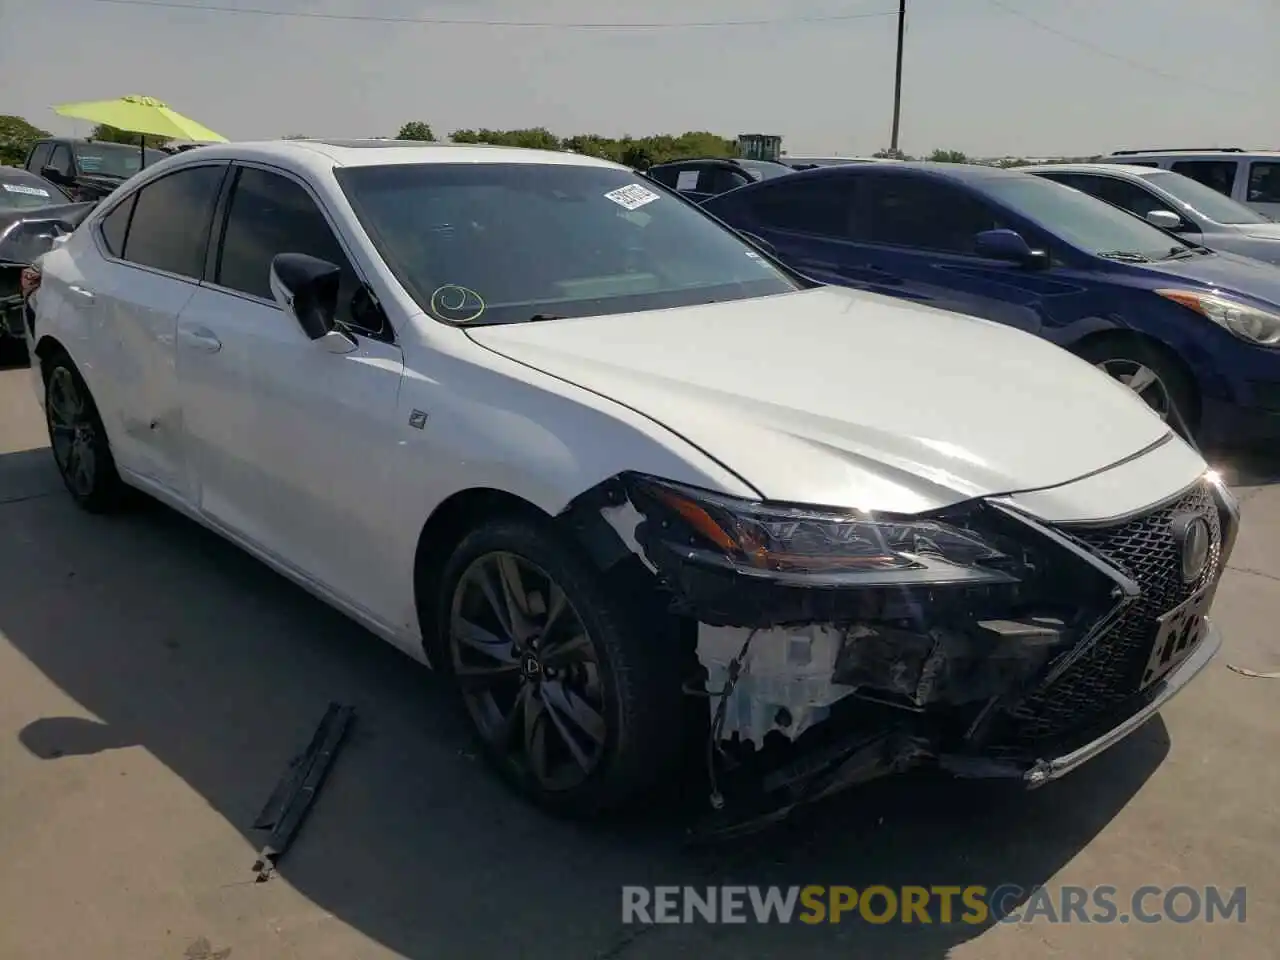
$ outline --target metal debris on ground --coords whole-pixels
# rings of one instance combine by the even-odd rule
[[[272,876],[278,859],[288,848],[316,797],[354,716],[354,707],[331,702],[305,751],[291,761],[288,769],[251,827],[256,830],[271,830],[270,834],[253,866],[257,882],[264,882]]]
[[[1258,672],[1247,668],[1241,667],[1228,663],[1227,667],[1232,671],[1243,676],[1251,678],[1268,679],[1280,679],[1280,671],[1272,672]]]

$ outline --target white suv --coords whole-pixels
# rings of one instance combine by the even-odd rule
[[[1116,151],[1096,162],[1156,167],[1172,170],[1197,181],[1274,219],[1280,219],[1280,151],[1247,152],[1240,148],[1218,148],[1220,149],[1138,150]]]
[[[783,809],[865,777],[932,762],[961,775],[1014,778],[1032,786],[1064,774],[1140,725],[1209,663],[1222,641],[1207,616],[1238,525],[1233,498],[1207,465],[1128,389],[1049,342],[999,324],[803,280],[686,200],[616,164],[558,152],[385,142],[293,142],[220,144],[165,159],[133,178],[42,260],[30,346],[55,458],[71,496],[89,511],[120,506],[129,487],[145,491],[233,541],[406,652],[448,674],[486,756],[514,784],[544,806],[585,814],[638,798],[671,773],[692,737],[726,816]]]

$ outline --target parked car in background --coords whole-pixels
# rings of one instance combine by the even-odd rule
[[[1016,169],[1073,187],[1128,211],[1163,229],[1173,232],[1189,243],[1197,243],[1217,251],[1234,253],[1280,265],[1280,223],[1186,176],[1159,168],[1114,164],[1041,164]]]
[[[1130,386],[1161,416],[1210,447],[1227,446],[1280,438],[1280,270],[1266,263],[1188,245],[1122,210],[1079,191],[1030,174],[968,164],[895,163],[851,165],[801,172],[787,178],[751,185],[706,201],[704,207],[729,224],[769,243],[783,261],[817,280],[861,288],[994,320],[1046,338],[1094,364]]]
[[[1222,640],[1207,616],[1238,529],[1238,507],[1218,476],[1127,390],[1039,338],[920,305],[814,284],[780,265],[698,208],[619,164],[559,152],[380,141],[290,141],[215,145],[172,157],[130,180],[43,260],[30,339],[55,462],[71,497],[89,511],[119,506],[125,484],[147,491],[241,546],[402,649],[444,671],[488,761],[535,802],[580,815],[643,800],[677,773],[682,756],[704,757],[726,817],[773,815],[866,778],[920,765],[1036,786],[1064,775],[1138,728],[1210,663]],[[1095,202],[1043,180],[1036,186]]]
[[[1274,219],[1280,219],[1280,151],[1246,151],[1241,148],[1218,148],[1212,149],[1144,150],[1122,150],[1101,158],[1097,162],[1157,167],[1185,175]]]
[[[20,280],[23,269],[48,250],[55,238],[70,232],[93,205],[72,203],[65,193],[55,184],[19,168],[0,166],[0,352],[6,360],[19,354],[25,345],[23,303]]]
[[[645,172],[649,177],[697,201],[716,195],[749,183],[792,173],[792,168],[771,161],[730,158],[701,158],[669,162],[651,167]]]
[[[74,201],[96,201],[112,192],[122,182],[144,167],[160,161],[168,155],[163,151],[148,148],[145,152],[138,146],[102,141],[94,141],[71,138],[48,138],[34,142],[26,159],[25,168],[62,187]]]

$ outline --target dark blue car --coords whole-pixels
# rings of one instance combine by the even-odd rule
[[[1206,446],[1220,449],[1280,437],[1280,267],[1191,245],[1111,205],[1063,185],[1022,173],[972,165],[899,163],[827,167],[745,186],[705,201],[704,208],[731,225],[766,242],[781,261],[816,280],[908,299],[1014,326],[1063,346],[1129,384],[1156,412]]]

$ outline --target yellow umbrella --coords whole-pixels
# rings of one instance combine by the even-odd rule
[[[106,125],[128,132],[191,141],[226,142],[226,138],[204,126],[176,112],[163,102],[151,97],[131,95],[112,100],[71,103],[52,107],[60,115]]]
[[[145,164],[145,135],[204,142],[227,142],[225,137],[171,109],[168,105],[154,98],[137,95],[131,95],[112,100],[70,103],[54,106],[53,110],[60,115],[106,125],[120,130],[140,134],[139,143],[143,166]]]

